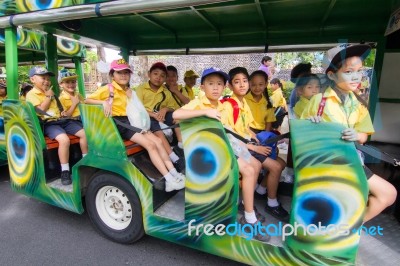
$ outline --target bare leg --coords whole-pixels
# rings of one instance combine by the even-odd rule
[[[87,139],[85,133],[83,129],[79,130],[75,135],[75,136],[79,137],[79,141],[81,150],[83,154],[87,154],[88,152],[88,148]]]
[[[147,138],[146,135],[138,133],[134,134],[130,140],[142,146],[148,151],[149,155],[150,158],[155,167],[159,170],[160,173],[164,176],[169,172],[164,163],[158,152],[156,145],[157,144],[150,140],[152,139]]]
[[[175,168],[165,149],[161,139],[152,133],[151,134],[150,132],[146,134],[146,137],[155,143],[158,151],[159,155],[164,162],[164,163],[168,170],[173,170],[171,169]]]
[[[68,136],[66,135],[68,134],[62,133],[64,134],[60,134],[55,138],[59,144],[58,150],[58,154],[59,158],[61,164],[65,164],[69,163],[69,151],[70,141]]]
[[[254,192],[258,174],[261,167],[260,163],[252,156],[250,163],[249,163],[239,157],[238,160],[239,170],[242,176],[242,190],[243,200],[245,211],[250,213],[254,211]]]
[[[268,198],[272,199],[276,199],[277,197],[277,193],[279,182],[280,177],[283,169],[282,165],[277,161],[270,158],[268,158],[262,163],[263,167],[267,169],[269,171],[267,175],[266,181],[267,185],[267,190]]]
[[[366,222],[373,218],[383,211],[387,207],[393,204],[396,200],[397,192],[393,185],[388,182],[379,176],[374,174],[368,181],[369,189],[371,194],[368,199],[368,204],[365,216],[364,217],[364,222]]]
[[[162,142],[165,149],[168,154],[168,155],[172,153],[172,150],[170,145],[163,132],[161,131],[157,131],[153,133],[162,141]]]

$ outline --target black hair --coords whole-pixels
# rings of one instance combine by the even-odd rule
[[[178,71],[176,67],[172,65],[170,65],[166,67],[167,71],[172,71],[176,73],[178,76]]]
[[[301,75],[307,74],[311,74],[311,67],[312,67],[311,63],[298,63],[291,71],[290,78],[291,82],[295,83],[297,82],[297,78]]]
[[[260,70],[256,70],[251,74],[249,79],[251,80],[252,79],[256,76],[262,76],[265,80],[266,84],[268,84],[268,76],[264,71]],[[266,87],[263,93],[263,96],[266,98],[267,102],[267,108],[271,108],[273,107],[269,97],[268,90]],[[248,92],[249,94],[251,90],[249,90]]]
[[[25,98],[26,94],[34,87],[31,84],[25,83],[23,85],[22,83],[20,94],[20,96],[24,96]]]
[[[279,87],[283,88],[283,84],[281,82],[278,78],[274,78],[269,82],[272,84],[278,84],[279,86]]]
[[[272,58],[269,56],[264,56],[261,61],[262,65],[265,61],[272,61]]]
[[[250,77],[246,68],[242,67],[236,67],[232,69],[231,69],[228,74],[229,78],[229,84],[233,85],[232,84],[232,81],[235,75],[240,74],[240,73],[245,75],[247,78],[248,80]]]

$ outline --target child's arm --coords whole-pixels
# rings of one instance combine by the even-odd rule
[[[201,116],[205,116],[219,120],[221,119],[221,114],[215,109],[207,109],[193,110],[189,110],[181,108],[173,112],[173,118],[176,120],[188,119]]]
[[[343,140],[352,141],[356,141],[361,144],[365,143],[366,142],[368,138],[368,134],[366,133],[358,132],[353,128],[346,128],[341,132],[342,134],[342,138]]]
[[[171,86],[168,88],[171,93],[177,96],[180,101],[184,104],[185,104],[189,103],[190,99],[181,93],[179,89],[179,87],[177,84],[173,86]]]
[[[76,96],[70,96],[72,104],[69,109],[65,110],[62,115],[68,117],[72,116],[73,113],[75,109],[80,102],[80,99],[78,94],[74,95]],[[62,103],[64,107],[65,105],[63,103],[61,100]],[[63,108],[66,109],[65,107]]]
[[[104,113],[106,117],[108,117],[112,115],[112,107],[108,100],[101,100],[91,99],[87,98],[85,101],[86,104],[99,104],[103,105]]]

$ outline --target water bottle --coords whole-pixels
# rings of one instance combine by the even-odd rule
[[[228,138],[235,155],[244,160],[248,162],[250,162],[251,155],[248,150],[244,143],[234,137],[233,135],[229,134],[228,133]]]

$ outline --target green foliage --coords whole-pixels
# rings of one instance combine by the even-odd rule
[[[274,60],[276,66],[282,69],[290,69],[292,68],[299,63],[304,62],[309,62],[311,63],[313,67],[321,67],[322,63],[322,59],[324,54],[323,52],[286,52],[284,53],[276,53]]]
[[[83,66],[83,70],[84,74],[88,74],[90,73],[92,69],[91,68],[91,64],[94,62],[98,62],[98,57],[97,52],[92,50],[88,50],[86,54],[86,62],[84,62]]]
[[[371,51],[367,58],[364,61],[364,65],[365,67],[369,67],[373,68],[374,66],[375,59],[376,55],[376,49],[371,49]]]

